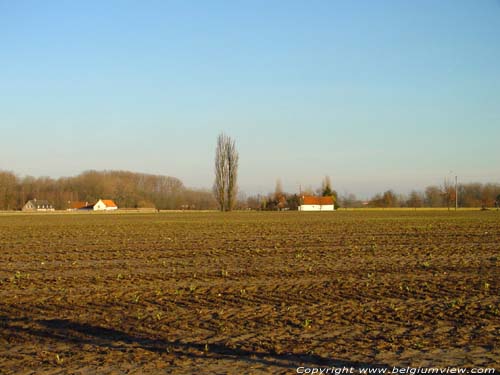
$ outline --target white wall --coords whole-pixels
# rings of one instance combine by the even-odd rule
[[[299,205],[299,210],[302,211],[319,211],[321,210],[321,206],[319,205],[301,205],[300,207]]]
[[[100,200],[94,205],[93,210],[98,211],[102,210],[106,210],[106,205],[101,201],[103,200]]]
[[[334,211],[334,205],[302,205],[300,206],[299,207],[299,211]]]
[[[106,206],[102,200],[100,200],[94,205],[93,210],[98,211],[106,211],[117,210],[117,207],[110,207]]]

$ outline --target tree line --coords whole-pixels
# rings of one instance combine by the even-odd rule
[[[284,193],[280,179],[276,184],[275,191],[266,195],[256,195],[246,198],[241,192],[238,196],[237,182],[239,158],[234,139],[221,132],[217,139],[215,154],[215,177],[212,191],[186,188],[180,180],[174,177],[122,171],[86,171],[76,176],[55,179],[48,177],[19,177],[12,172],[0,171],[0,210],[12,210],[21,209],[28,200],[34,199],[47,200],[57,209],[67,209],[72,202],[79,201],[92,203],[101,198],[112,199],[122,208],[193,209],[218,209],[223,212],[235,209],[271,210],[297,210],[303,195],[331,196],[336,207],[354,208],[359,207],[452,207],[457,203],[459,207],[498,207],[500,203],[500,184],[488,183],[471,183],[454,186],[446,182],[441,186],[429,186],[423,191],[413,191],[408,194],[398,194],[391,190],[377,194],[367,201],[360,200],[353,194],[340,195],[333,189],[330,178],[326,176],[316,190],[308,188],[297,193]]]
[[[72,177],[64,177],[56,179],[48,177],[20,177],[10,171],[0,171],[0,210],[19,210],[30,199],[48,200],[57,209],[65,209],[69,207],[70,202],[80,201],[94,203],[101,198],[114,200],[120,208],[144,208],[148,207],[160,209],[214,209],[218,206],[210,190],[186,188],[181,181],[174,177],[131,172],[127,171],[99,171],[91,170]]]
[[[360,208],[364,207],[381,208],[394,208],[398,207],[417,208],[429,207],[440,208],[454,208],[457,199],[458,207],[498,207],[500,203],[500,183],[464,183],[458,184],[457,189],[458,196],[456,197],[455,186],[446,183],[441,186],[432,185],[427,187],[422,191],[414,190],[407,194],[396,193],[393,189],[384,192],[375,194],[371,198],[364,200],[351,193],[340,195],[333,189],[329,178],[325,177],[318,189],[308,188],[298,193],[287,193],[283,191],[281,181],[277,180],[275,191],[271,193],[254,195],[246,198],[246,202],[240,202],[240,207],[257,210],[296,210],[299,204],[301,195],[329,196],[333,197],[336,208]]]
[[[434,185],[426,187],[424,191],[412,191],[408,194],[398,194],[391,190],[377,194],[366,203],[372,207],[409,207],[413,208],[426,207],[442,207],[453,208],[457,202],[458,207],[497,207],[500,203],[500,184],[496,183],[462,183],[457,185],[457,190],[453,185],[445,183],[441,186]]]
[[[18,210],[30,199],[46,199],[57,209],[68,209],[69,202],[80,201],[92,203],[100,198],[113,199],[120,208],[140,208],[148,207],[160,209],[229,209],[276,210],[296,210],[300,204],[300,195],[332,196],[337,207],[353,208],[360,207],[408,207],[412,208],[429,207],[445,207],[453,208],[455,204],[455,187],[448,184],[428,186],[422,191],[412,191],[407,194],[399,194],[392,190],[379,193],[366,200],[359,199],[353,194],[339,195],[333,188],[329,177],[325,177],[316,189],[310,187],[298,192],[289,193],[284,191],[280,180],[276,181],[275,191],[270,193],[246,196],[242,193],[236,195],[235,179],[231,184],[231,197],[228,201],[228,175],[223,173],[225,177],[218,181],[225,186],[222,201],[217,200],[217,180],[212,190],[186,188],[180,180],[174,177],[122,171],[97,171],[91,170],[72,177],[53,178],[47,177],[20,177],[10,171],[0,171],[0,210]],[[460,183],[457,189],[459,207],[495,207],[495,202],[500,202],[500,183]],[[235,153],[234,146],[231,152]]]

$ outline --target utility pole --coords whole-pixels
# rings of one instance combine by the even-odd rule
[[[455,211],[457,210],[458,206],[458,190],[457,175],[455,175]]]

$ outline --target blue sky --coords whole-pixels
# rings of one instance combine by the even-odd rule
[[[20,174],[59,176],[73,175],[88,169],[122,169],[175,176],[191,187],[210,187],[213,180],[213,160],[216,136],[221,130],[235,138],[240,154],[240,188],[248,193],[272,191],[278,177],[288,191],[298,190],[298,185],[317,187],[324,175],[330,175],[335,188],[341,193],[353,192],[363,197],[389,188],[404,192],[439,183],[457,173],[461,181],[500,181],[500,0],[464,1],[208,1],[0,1],[0,169],[12,170]]]

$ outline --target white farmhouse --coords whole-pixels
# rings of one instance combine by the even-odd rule
[[[99,201],[93,205],[93,210],[96,211],[110,211],[117,210],[118,208],[114,201],[105,199],[99,199]]]
[[[306,196],[301,196],[301,204],[298,208],[299,211],[334,211],[334,204],[333,197],[329,196],[324,197]]]

